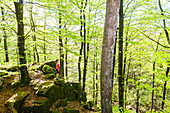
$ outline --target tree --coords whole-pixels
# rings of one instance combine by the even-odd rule
[[[63,45],[62,34],[61,30],[62,32],[61,28],[62,30],[62,13],[63,12],[59,11],[59,44],[60,48],[59,46],[60,56],[60,65],[61,69],[60,67],[60,73],[61,77],[64,77],[64,56]],[[59,6],[60,10],[61,9],[61,5],[60,7],[61,3],[60,1]]]
[[[7,36],[5,26],[5,24],[3,24],[3,31],[4,43],[5,57],[6,58],[5,62],[9,62],[8,52],[7,41]],[[2,16],[2,21],[5,22],[4,8],[2,7],[1,6]]]
[[[102,113],[112,113],[112,84],[113,68],[113,64],[114,46],[116,45],[114,45],[116,37],[117,23],[118,16],[119,10],[120,0],[107,0],[106,5],[106,13],[105,20],[104,33],[103,38],[102,51],[101,68],[101,101]]]
[[[119,110],[122,111],[123,111],[124,107],[124,83],[123,68],[123,28],[124,24],[123,26],[124,21],[123,10],[123,0],[120,0],[120,4],[119,15],[119,52],[118,56],[119,54],[118,67],[118,72],[119,88]]]
[[[30,80],[29,74],[27,70],[27,66],[25,65],[26,63],[25,46],[25,40],[24,31],[23,16],[23,0],[19,0],[19,2],[14,2],[16,14],[17,24],[17,32],[18,40],[19,56],[20,67],[21,77],[21,84],[23,85],[27,85],[31,79]]]

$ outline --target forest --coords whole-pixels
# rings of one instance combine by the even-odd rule
[[[170,27],[170,0],[0,0],[0,91],[0,113],[94,113],[148,113],[166,113],[170,112],[170,77],[170,39],[169,35]],[[56,79],[57,71],[57,59],[59,59],[59,79]]]

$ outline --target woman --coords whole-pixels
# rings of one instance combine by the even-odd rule
[[[58,78],[60,66],[59,65],[59,60],[57,58],[56,63],[56,69],[57,73],[56,76],[56,80],[59,80],[59,78]]]

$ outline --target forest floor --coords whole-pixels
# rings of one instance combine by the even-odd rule
[[[41,97],[34,94],[34,87],[30,85],[22,87],[18,87],[17,89],[13,91],[13,87],[8,85],[11,80],[12,80],[13,82],[17,75],[11,75],[13,76],[4,78],[4,84],[1,86],[3,87],[1,92],[0,93],[0,113],[12,113],[5,105],[5,103],[10,97],[18,92],[28,92],[29,94],[29,95],[26,99],[24,104],[26,105],[30,105],[34,103],[33,102],[37,101],[41,101],[41,100],[45,99],[45,97]],[[68,106],[67,104],[66,108],[71,109],[76,109],[80,111],[80,113],[92,113],[95,111],[90,111],[88,110],[82,111],[83,107],[84,106],[79,103],[81,102],[75,101],[68,101]],[[38,71],[35,73],[30,74],[30,76],[33,80],[37,81],[38,84],[42,83],[40,82],[49,81],[53,81],[53,78],[52,80],[46,79],[45,80],[44,76],[41,71]],[[60,100],[57,100],[50,109],[52,111],[61,111],[59,112],[63,113],[63,108],[61,107],[57,109],[55,109],[55,107],[56,103]]]

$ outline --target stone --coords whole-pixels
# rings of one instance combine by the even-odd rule
[[[47,62],[43,62],[40,66],[39,68],[41,71],[44,65],[50,65],[48,66],[52,67],[56,69],[56,62],[54,61],[45,61]]]
[[[78,99],[76,98],[77,92],[71,84],[67,82],[67,83],[64,84],[64,98],[65,98],[69,101],[75,101]]]
[[[15,94],[11,97],[11,98],[6,101],[6,103],[5,103],[8,108],[14,113],[22,113],[22,107],[21,109],[23,102],[24,104],[24,100],[29,96],[29,93],[25,92],[19,92]]]
[[[63,111],[65,113],[80,113],[80,111],[78,110],[74,110],[66,108],[64,108]]]
[[[62,79],[58,80],[54,79],[54,83],[57,85],[59,85],[63,86],[65,82],[64,83],[64,79]]]
[[[37,95],[40,96],[46,97],[51,101],[56,101],[58,99],[63,99],[64,97],[63,91],[63,87],[57,86],[53,83],[55,82],[50,81],[46,81],[48,82],[45,82],[41,84],[40,84],[39,88],[36,88],[37,91],[36,92]]]
[[[50,74],[54,73],[54,72],[53,68],[48,65],[44,65],[42,69],[42,72],[45,74]]]
[[[52,105],[52,104],[49,99],[45,99],[37,102],[33,102],[35,103],[31,106],[24,106],[24,113],[48,113],[49,110]]]
[[[55,78],[55,74],[53,73],[51,74],[45,74],[45,78],[47,79],[51,79]]]

